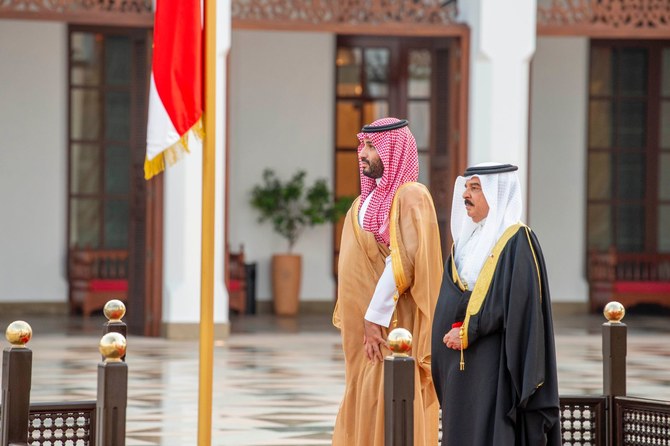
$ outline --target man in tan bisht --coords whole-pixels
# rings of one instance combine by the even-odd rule
[[[443,269],[438,226],[433,201],[426,187],[418,182],[418,156],[416,143],[406,120],[384,118],[364,127],[358,135],[360,143],[358,151],[361,176],[361,195],[353,204],[346,217],[342,235],[339,262],[338,298],[332,321],[341,331],[345,362],[346,389],[334,429],[332,446],[384,446],[383,358],[390,354],[386,342],[388,332],[397,327],[407,328],[413,335],[412,355],[415,359],[414,442],[415,446],[433,446],[438,444],[438,405],[431,378],[431,338],[432,316],[439,291]]]

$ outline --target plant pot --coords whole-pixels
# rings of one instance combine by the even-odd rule
[[[275,314],[279,315],[292,316],[297,314],[299,306],[299,301],[301,277],[301,255],[283,254],[281,255],[273,255],[272,260],[272,283]]]

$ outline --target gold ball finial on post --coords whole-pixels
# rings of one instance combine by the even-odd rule
[[[625,307],[620,303],[616,301],[611,301],[604,307],[603,314],[607,320],[611,323],[620,323],[623,318],[624,318],[625,314]]]
[[[126,312],[126,308],[123,302],[116,299],[114,299],[107,302],[104,307],[103,312],[107,319],[111,322],[120,322],[124,316]]]
[[[403,328],[396,328],[389,333],[387,341],[390,349],[393,353],[393,356],[397,356],[404,357],[408,356],[412,346],[412,335],[407,329]]]
[[[7,327],[5,335],[7,340],[12,344],[12,348],[22,348],[31,340],[32,336],[32,328],[26,321],[18,320],[13,322]]]
[[[121,358],[126,354],[126,349],[127,345],[126,338],[120,334],[115,332],[111,332],[104,335],[101,339],[99,345],[99,351],[105,359],[105,362],[121,362]]]

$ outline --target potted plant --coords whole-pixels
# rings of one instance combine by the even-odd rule
[[[321,224],[337,221],[346,212],[352,201],[349,197],[335,200],[325,180],[317,179],[312,186],[306,187],[305,183],[306,171],[300,170],[285,182],[281,181],[272,169],[265,169],[262,183],[254,187],[251,194],[251,205],[260,212],[259,222],[270,221],[275,231],[287,241],[288,249],[287,254],[275,254],[272,258],[272,283],[274,307],[276,313],[280,315],[294,315],[298,312],[301,275],[301,256],[293,253],[294,246],[305,229]]]

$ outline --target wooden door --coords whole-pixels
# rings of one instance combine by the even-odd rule
[[[419,181],[427,185],[434,199],[442,239],[443,255],[447,255],[451,240],[449,224],[453,182],[464,166],[464,144],[461,138],[466,120],[462,97],[467,86],[463,80],[462,38],[412,38],[340,36],[337,42],[336,72],[335,191],[337,197],[356,196],[360,193],[356,134],[362,126],[382,117],[389,116],[408,119],[417,143],[420,166]],[[342,225],[342,221],[335,227],[334,262],[336,272]]]
[[[146,183],[143,177],[143,165],[145,156],[148,85],[148,30],[133,28],[112,28],[72,26],[69,31],[69,136],[68,241],[70,254],[79,250],[123,250],[128,251],[127,322],[132,333],[147,335],[159,334],[161,292],[160,287],[160,257],[162,225],[162,180]]]

